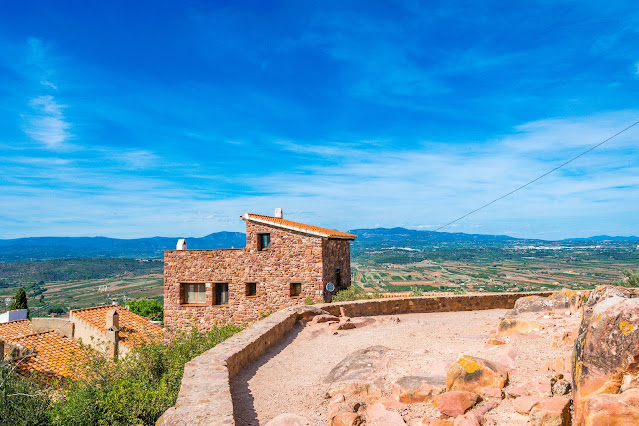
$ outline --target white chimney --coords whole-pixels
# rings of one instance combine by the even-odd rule
[[[176,250],[186,250],[187,248],[187,244],[185,239],[179,239],[177,243],[177,244]]]
[[[276,208],[274,217],[282,219],[283,217],[283,212],[282,208]]]

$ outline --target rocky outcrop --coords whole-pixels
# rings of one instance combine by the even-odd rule
[[[567,289],[563,289],[547,297],[537,296],[530,296],[521,298],[517,300],[513,309],[509,315],[515,315],[526,312],[549,312],[557,310],[567,310],[575,312],[580,308],[583,303],[584,298],[589,293],[586,291],[576,291]]]
[[[639,389],[632,389],[620,394],[603,394],[594,396],[586,401],[584,409],[584,425],[589,426],[611,426],[634,425],[639,424]]]
[[[359,395],[368,399],[380,398],[382,395],[382,390],[374,383],[379,381],[386,371],[388,359],[387,353],[390,349],[383,346],[372,346],[367,348],[353,352],[347,356],[334,367],[325,378],[324,382],[329,384],[328,395],[331,397],[338,394],[347,395]]]
[[[527,334],[547,328],[539,323],[532,321],[507,317],[502,320],[499,325],[497,332],[499,336],[511,336],[517,334]]]
[[[399,379],[393,384],[393,397],[400,402],[406,404],[422,403],[430,401],[444,390],[445,384],[445,378],[441,377],[405,376]]]
[[[483,388],[496,388],[500,389],[504,387],[508,379],[508,373],[505,367],[501,365],[481,358],[465,355],[452,364],[447,368],[446,389],[451,390],[468,391],[476,393],[480,393]]]
[[[577,425],[585,424],[584,407],[588,400],[600,394],[616,394],[621,390],[637,387],[639,372],[639,300],[634,291],[624,288],[608,286],[601,286],[592,292],[585,306],[579,334],[575,342],[572,367],[573,381],[574,420]]]
[[[452,391],[450,392],[446,392],[438,396],[435,402],[435,406],[441,413],[451,417],[456,417],[463,414],[476,404],[480,396],[472,392],[462,391]]]

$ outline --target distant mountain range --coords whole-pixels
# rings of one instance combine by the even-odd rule
[[[14,239],[0,240],[0,261],[44,260],[66,258],[110,257],[143,258],[162,258],[164,250],[175,249],[178,237],[158,237],[134,239],[121,239],[102,237],[33,237]],[[495,235],[437,232],[414,230],[399,228],[357,229],[349,231],[359,237],[353,244],[353,250],[361,250],[369,248],[397,246],[406,247],[422,247],[442,244],[454,246],[464,246],[550,243],[544,240],[523,239],[502,235]],[[245,246],[246,237],[244,233],[234,232],[216,232],[200,238],[187,238],[188,249],[240,248]],[[588,238],[575,238],[552,242],[555,243],[573,243],[578,244],[610,242],[617,243],[628,243],[639,242],[639,237],[634,236],[626,237],[601,235]]]

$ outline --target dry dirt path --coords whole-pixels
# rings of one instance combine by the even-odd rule
[[[296,413],[309,419],[313,425],[327,425],[325,393],[329,386],[323,380],[333,367],[351,352],[374,345],[381,345],[391,348],[390,361],[384,377],[390,391],[391,383],[404,376],[422,376],[445,375],[446,367],[462,355],[471,355],[502,363],[510,367],[510,383],[520,385],[540,376],[539,369],[547,362],[562,355],[561,349],[551,347],[553,337],[578,323],[578,315],[531,316],[550,327],[537,333],[522,336],[503,346],[486,346],[486,340],[508,310],[499,309],[481,311],[411,314],[372,317],[373,322],[361,328],[340,331],[335,334],[324,324],[297,325],[281,342],[271,348],[260,358],[246,367],[231,380],[235,414],[238,425],[262,425],[281,413]],[[507,399],[489,414],[499,425],[527,425],[528,417],[514,412],[512,401]],[[429,403],[421,408],[424,414],[437,414]]]

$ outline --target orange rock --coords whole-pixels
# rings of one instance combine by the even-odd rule
[[[522,396],[526,396],[530,394],[529,393],[528,390],[522,387],[518,386],[509,386],[506,390],[506,394],[508,397],[515,398]]]
[[[530,394],[546,397],[552,396],[552,383],[550,378],[546,377],[540,377],[530,381],[526,383],[521,387],[527,389]]]
[[[479,393],[483,387],[503,388],[507,382],[508,376],[506,368],[499,364],[483,359],[466,355],[460,358],[454,363],[447,368],[447,373],[446,386],[447,390],[461,390]]]
[[[506,339],[500,336],[491,335],[488,340],[487,343],[487,345],[492,345],[494,346],[503,345],[507,343]]]
[[[494,399],[501,400],[504,398],[504,394],[503,389],[495,388],[485,387],[480,390],[480,395],[484,398],[489,398]]]
[[[514,407],[516,412],[523,414],[529,414],[532,408],[543,400],[542,398],[535,396],[519,396],[514,401]]]
[[[570,401],[565,398],[557,396],[541,402],[535,405],[530,411],[529,420],[533,426],[566,426],[570,424]]]
[[[366,411],[367,425],[372,426],[405,426],[405,423],[402,417],[399,413],[388,410],[382,403],[377,402],[367,407]]]
[[[358,426],[364,423],[362,418],[359,414],[351,412],[344,412],[335,416],[331,421],[331,426]]]
[[[499,324],[497,333],[501,336],[510,336],[518,334],[528,334],[534,331],[544,330],[545,326],[536,322],[532,321],[510,318],[504,318]]]
[[[342,394],[348,396],[358,396],[370,400],[378,399],[382,397],[382,391],[373,383],[361,381],[354,381],[352,382],[337,382],[330,387],[328,393],[331,397],[337,394]]]
[[[451,417],[455,417],[464,413],[474,405],[477,403],[479,396],[473,392],[463,391],[454,391],[450,392],[446,392],[438,396],[435,401],[435,406],[441,413]]]
[[[419,425],[426,426],[451,426],[453,423],[450,421],[443,420],[433,417],[424,417],[419,424]]]
[[[434,377],[412,376],[407,376],[399,379],[394,383],[392,392],[395,399],[402,403],[409,404],[428,402],[443,391],[444,380]]]
[[[620,394],[611,395],[607,394],[597,395],[587,400],[584,407],[584,426],[614,426],[639,425],[639,389],[633,389]]]
[[[459,416],[454,419],[454,426],[482,426],[483,422],[483,416],[476,414],[478,413],[470,412]]]
[[[571,354],[566,354],[565,356],[556,358],[546,363],[541,370],[543,372],[558,372],[563,374],[566,376],[571,376],[572,363]]]
[[[335,322],[339,322],[339,318],[333,315],[327,314],[323,314],[321,315],[317,315],[312,319],[311,323],[314,324],[330,322],[329,323]]]

